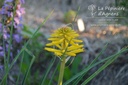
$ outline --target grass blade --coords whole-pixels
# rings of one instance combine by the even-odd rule
[[[101,51],[96,57],[87,67],[87,68],[96,62],[101,55],[106,49],[108,44],[106,44]],[[74,85],[78,85],[79,82],[87,72],[86,72],[78,78],[77,79],[73,84]]]
[[[49,83],[48,85],[51,85],[53,78],[60,64],[60,62],[59,62],[53,73]]]
[[[119,54],[114,56],[112,59],[107,60],[105,64],[104,64],[94,73],[81,84],[81,85],[85,85],[90,81],[102,71],[115,60],[120,56],[118,55],[121,55],[121,53]],[[125,49],[124,48],[124,50],[125,50]],[[121,49],[121,51],[122,51],[122,50]]]
[[[21,69],[24,57],[24,52],[23,52],[20,64],[20,71],[21,71]],[[19,81],[21,72],[20,72],[18,76],[16,83],[16,85],[20,85],[18,83]]]
[[[24,78],[22,82],[22,85],[25,85],[25,82],[27,78],[29,71],[30,73],[30,68],[31,68],[33,63],[35,59],[35,56],[27,49],[25,49],[25,50],[28,54],[32,56],[32,59],[29,66],[27,70]]]
[[[92,68],[100,64],[109,59],[111,59],[116,56],[118,56],[118,55],[123,53],[124,52],[128,51],[128,49],[124,49],[120,51],[104,59],[103,59],[96,63],[91,65],[90,67],[86,68],[82,71],[74,76],[63,84],[63,85],[67,85],[74,80],[85,73],[86,72],[90,70]]]
[[[56,59],[56,57],[54,57],[53,60],[51,60],[50,66],[49,66],[43,79],[42,80],[41,85],[44,85],[44,83],[49,72],[54,63]]]

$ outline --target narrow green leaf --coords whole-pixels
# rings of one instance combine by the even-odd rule
[[[31,38],[32,36],[32,34],[30,34],[24,31],[21,32],[21,33],[24,37]]]
[[[23,52],[20,64],[20,72],[17,79],[16,84],[16,85],[20,85],[18,83],[20,78],[21,70],[23,62],[24,56],[24,52]]]
[[[74,76],[63,84],[63,85],[67,85],[74,80],[88,71],[92,68],[100,64],[109,59],[111,59],[116,56],[118,56],[118,55],[123,53],[124,52],[128,51],[128,49],[124,49],[120,51],[104,59],[103,59],[96,63],[91,65],[91,66],[84,69],[82,69],[84,70]]]
[[[86,68],[87,68],[96,62],[98,59],[106,49],[108,44],[106,44],[101,51],[96,57]],[[78,85],[79,82],[87,72],[84,73],[84,74],[77,78],[77,80],[72,84],[74,85]]]
[[[104,64],[95,72],[88,78],[80,85],[85,85],[90,81],[102,71],[115,60],[119,57],[120,54],[121,56],[121,53],[117,54],[119,55],[116,55],[112,58],[108,60],[106,60],[108,61]],[[125,48],[123,52],[126,51]],[[128,50],[128,49],[127,48],[127,50]],[[121,49],[121,51],[122,51],[122,50]]]
[[[54,57],[53,60],[51,60],[50,66],[49,66],[43,79],[42,80],[41,85],[44,85],[44,83],[49,72],[55,61],[56,57]]]
[[[56,67],[53,73],[49,83],[48,85],[51,85],[53,78],[60,64],[60,62],[59,62]]]
[[[31,68],[33,63],[35,59],[35,56],[27,49],[25,49],[25,50],[28,54],[32,56],[32,59],[29,66],[27,70],[24,78],[22,82],[22,85],[25,85],[25,82],[27,78],[29,71],[30,73],[30,68]]]

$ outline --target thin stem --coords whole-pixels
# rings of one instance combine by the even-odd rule
[[[27,76],[28,76],[33,63],[34,63],[35,57],[29,50],[25,48],[25,50],[28,54],[32,56],[32,58],[29,66],[24,77],[23,82],[22,80],[22,85],[25,85],[26,79],[27,81]]]
[[[2,32],[1,30],[0,37],[2,38],[2,42],[4,55],[4,69],[6,73],[7,71],[7,65],[8,67],[7,63],[7,59],[6,61],[7,56],[6,58],[6,51],[5,53],[6,49],[5,43],[6,43],[4,39],[4,34],[5,22],[5,15],[2,15],[2,20],[1,18],[2,23],[1,21],[2,25]],[[4,81],[4,85],[7,85],[7,77]]]
[[[48,74],[52,67],[56,59],[56,56],[51,62],[49,68],[47,70],[41,83],[41,85],[44,85],[46,78],[48,75]]]
[[[64,56],[61,62],[60,71],[59,76],[58,85],[62,85],[64,72],[65,65],[66,57]]]
[[[13,28],[14,20],[14,16],[16,12],[16,7],[17,3],[13,5],[15,6],[14,7],[12,20],[12,24],[10,28],[11,28],[10,31],[10,36],[9,45],[7,58],[7,64],[8,66],[9,64],[10,58],[11,48],[13,35]],[[10,68],[7,66],[7,70],[8,69]],[[15,3],[15,2],[14,1],[14,3]]]
[[[7,70],[7,66],[8,66],[6,61],[6,57],[5,52],[6,54],[5,49],[6,51],[5,46],[4,33],[4,20],[2,20],[2,33],[3,45],[4,57],[4,68],[6,72]],[[6,77],[4,84],[6,85],[7,83],[7,79]]]
[[[47,85],[51,85],[52,82],[56,72],[59,66],[60,62],[59,62],[54,71],[50,80],[49,84]]]
[[[16,85],[18,85],[21,73],[23,63],[24,57],[24,51],[23,51],[20,64],[20,72],[18,76],[18,78],[16,82]]]

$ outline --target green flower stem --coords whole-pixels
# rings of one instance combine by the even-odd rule
[[[65,55],[62,59],[61,63],[59,76],[58,85],[62,85],[64,72],[65,66],[66,57]]]

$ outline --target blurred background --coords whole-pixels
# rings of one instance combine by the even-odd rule
[[[60,27],[68,25],[70,23],[72,23],[72,27],[80,34],[81,39],[83,39],[85,46],[85,53],[83,53],[77,56],[74,61],[75,65],[74,67],[74,64],[68,67],[66,71],[67,72],[67,76],[65,76],[65,81],[73,75],[80,71],[78,68],[82,68],[81,69],[85,66],[96,57],[97,54],[99,53],[106,43],[109,43],[107,49],[102,55],[99,60],[119,51],[122,48],[128,45],[128,29],[127,25],[128,21],[128,1],[126,0],[75,0],[27,0],[24,6],[26,9],[26,14],[24,17],[24,24],[28,25],[29,27],[36,28],[53,9],[55,11],[54,12],[50,18],[41,29],[41,34],[43,34],[45,38],[42,39],[48,38],[51,33],[56,29]],[[88,85],[128,85],[128,53],[126,53],[121,56],[111,65],[90,82]],[[93,11],[93,8],[89,8],[89,6],[93,6],[93,5],[97,7],[103,7],[107,6],[112,7],[123,7],[126,9],[124,10],[111,11],[115,13],[115,12],[120,14],[117,16],[107,16],[109,17],[95,15],[93,18],[91,15],[91,11]],[[94,68],[88,74],[88,75],[92,74],[98,67],[98,66]],[[108,10],[104,10],[102,11],[106,13],[109,12]],[[93,24],[100,25],[98,26],[93,26]],[[45,43],[43,39],[41,43]],[[43,53],[45,52],[42,53],[43,55],[47,52]],[[95,11],[99,12],[100,11],[94,10]],[[85,79],[82,80],[86,79],[87,76],[85,76]],[[46,56],[41,56],[43,57],[47,56],[45,55]],[[77,18],[76,16],[77,13]],[[75,21],[74,19],[75,16]]]
[[[61,27],[66,26],[70,26],[80,34],[80,38],[84,41],[85,48],[85,52],[80,54],[74,58],[74,59],[73,63],[67,63],[67,68],[66,66],[64,80],[65,81],[71,78],[71,77],[79,72],[91,62],[98,54],[106,44],[107,43],[109,43],[107,48],[103,54],[102,55],[98,60],[100,60],[119,51],[120,50],[124,47],[128,46],[128,13],[128,1],[126,0],[26,0],[24,5],[22,5],[25,9],[26,13],[23,17],[24,28],[22,32],[23,38],[24,36],[24,41],[28,40],[32,35],[34,32],[52,10],[54,10],[53,14],[50,17],[33,39],[27,48],[36,56],[36,59],[34,63],[28,79],[27,82],[29,83],[26,85],[38,85],[41,80],[42,76],[45,72],[53,55],[51,53],[44,51],[45,44],[48,42],[47,39],[54,30]],[[128,53],[124,53],[113,63],[103,71],[95,78],[87,85],[128,85]],[[26,58],[24,62],[22,69],[23,73],[27,67],[29,61],[30,62],[29,56],[27,59],[27,52],[26,54]],[[84,76],[83,81],[90,75],[100,67],[102,65],[98,65],[100,66],[95,67],[89,71],[87,74],[89,75]],[[122,7],[125,9],[113,10],[115,11],[105,10],[106,5],[108,7]],[[53,72],[59,59],[58,59],[52,69],[53,71],[50,72],[46,82],[48,82],[50,78],[50,76]],[[104,8],[105,9],[101,11],[104,12],[103,16],[98,15],[99,12],[98,7]],[[56,74],[52,83],[56,84],[58,77]],[[118,13],[114,15],[108,15],[107,18],[104,14],[106,13],[113,13]]]

